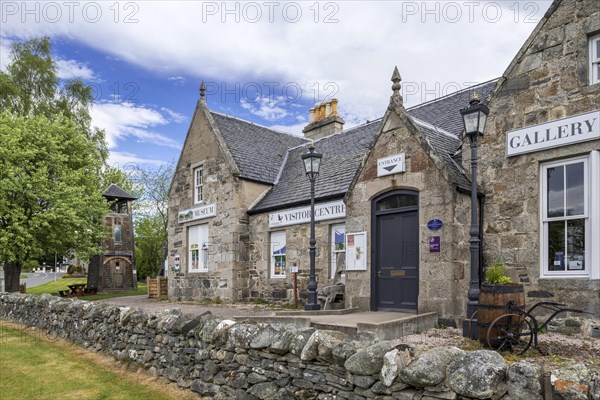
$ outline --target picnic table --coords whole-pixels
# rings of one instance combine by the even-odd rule
[[[87,294],[97,294],[97,288],[87,288],[87,283],[80,283],[74,284],[67,285],[70,291],[62,290],[58,292],[61,297],[78,297],[83,296]]]

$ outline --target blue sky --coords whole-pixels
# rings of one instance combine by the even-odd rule
[[[92,111],[93,124],[106,129],[112,164],[123,167],[127,163],[155,165],[177,159],[197,101],[200,81],[207,82],[208,105],[212,110],[299,135],[308,118],[308,110],[316,103],[336,97],[347,128],[383,115],[389,98],[392,70],[397,64],[403,79],[402,92],[406,106],[418,104],[501,75],[551,3],[547,1],[333,1],[260,2],[164,1],[51,2],[3,0],[0,4],[0,68],[5,68],[10,59],[10,43],[45,34],[52,38],[60,78],[80,77],[95,88],[96,103]]]

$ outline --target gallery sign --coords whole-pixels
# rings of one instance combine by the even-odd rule
[[[295,208],[272,213],[269,214],[269,228],[278,227],[311,222],[310,221],[310,206]],[[320,221],[340,218],[344,218],[346,214],[346,207],[342,200],[319,204],[315,204],[315,221]]]
[[[383,158],[377,159],[377,177],[380,177],[394,174],[405,171],[405,153],[399,154]]]
[[[207,205],[191,209],[180,211],[178,214],[178,222],[181,223],[201,219],[212,217],[216,216],[216,204],[209,204]]]
[[[559,147],[575,143],[598,139],[600,139],[600,111],[598,110],[592,112],[569,117],[543,124],[535,125],[506,133],[506,153],[508,157],[526,153],[534,152],[549,148]]]

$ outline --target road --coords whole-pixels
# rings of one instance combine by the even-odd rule
[[[62,278],[63,273],[52,273],[54,272],[43,273],[23,273],[22,275],[28,276],[28,278],[20,279],[20,283],[26,283],[28,288],[40,285],[46,282],[54,280],[56,278],[58,280]]]

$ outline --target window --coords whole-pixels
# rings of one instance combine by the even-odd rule
[[[208,224],[204,224],[202,225],[192,226],[188,228],[188,272],[208,272]]]
[[[542,270],[544,275],[551,276],[589,275],[590,261],[590,255],[588,196],[588,162],[587,157],[549,164],[542,166],[542,222],[543,226],[542,247]]]
[[[589,43],[589,53],[590,61],[589,66],[590,84],[600,83],[600,35],[597,35],[590,38]]]
[[[122,243],[122,229],[121,220],[120,218],[116,218],[114,219],[113,228],[113,239],[114,243]]]
[[[202,186],[203,188],[203,181],[202,174],[203,170],[202,166],[201,166],[194,169],[194,202],[195,204],[200,203],[202,203],[203,199]]]
[[[333,225],[331,228],[331,244],[332,248],[331,261],[331,267],[330,278],[335,279],[339,277],[335,274],[345,269],[345,251],[346,253],[345,244],[345,225],[342,224],[338,225]]]
[[[286,274],[286,236],[285,232],[272,232],[271,235],[270,247],[271,251],[271,278],[285,278]]]

